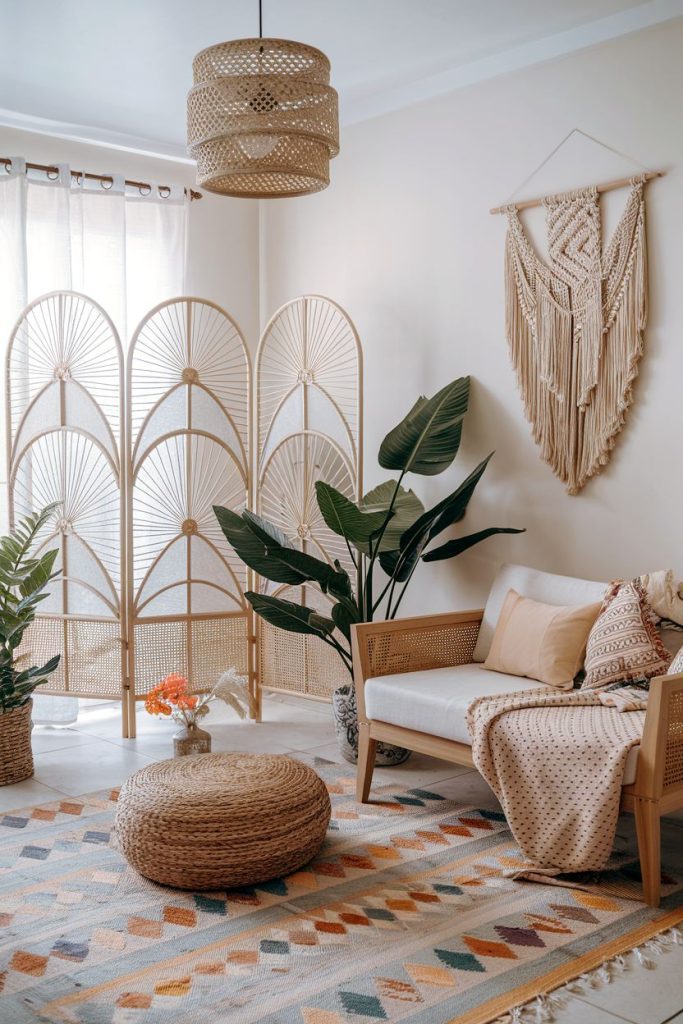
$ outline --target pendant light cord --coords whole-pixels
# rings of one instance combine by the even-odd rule
[[[262,0],[259,0],[259,38],[263,38],[262,21]]]

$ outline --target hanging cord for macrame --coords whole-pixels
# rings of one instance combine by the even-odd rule
[[[573,135],[578,134],[618,156],[629,161],[642,171],[647,171],[647,167],[634,158],[607,144],[579,128],[573,128],[533,170],[512,193],[503,205],[511,204],[514,199],[534,177],[552,158],[568,141]]]

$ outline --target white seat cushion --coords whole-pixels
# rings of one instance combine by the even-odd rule
[[[468,705],[478,696],[504,694],[533,689],[557,692],[554,688],[533,680],[491,671],[476,663],[451,667],[369,678],[365,684],[365,702],[368,719],[381,721],[471,746],[471,741],[466,722]],[[626,766],[623,784],[627,785],[635,780],[638,746],[630,751]]]
[[[509,590],[513,589],[523,597],[539,602],[556,605],[586,605],[601,601],[609,584],[543,572],[529,567],[505,563],[500,568],[489,593],[472,660],[481,663],[487,658],[502,606]]]
[[[529,689],[557,691],[538,681],[486,670],[481,664],[470,663],[465,665],[377,677],[368,680],[365,685],[365,701],[368,718],[382,721],[470,745],[471,741],[466,723],[466,715],[469,705],[477,696],[509,693]]]

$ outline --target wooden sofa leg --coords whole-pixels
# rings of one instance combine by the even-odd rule
[[[377,741],[369,736],[369,727],[367,723],[359,723],[359,743],[357,777],[357,787],[356,794],[358,802],[367,803],[371,785],[376,753]]]
[[[649,905],[655,907],[659,906],[660,898],[661,868],[661,847],[659,807],[655,802],[643,799],[636,799],[635,806],[635,813],[638,848],[645,901]]]

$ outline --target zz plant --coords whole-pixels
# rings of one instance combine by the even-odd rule
[[[33,623],[39,603],[46,598],[48,585],[59,573],[53,571],[58,551],[54,549],[35,557],[32,552],[37,535],[57,506],[51,505],[41,511],[23,518],[11,535],[0,537],[0,713],[6,714],[26,704],[37,686],[47,681],[48,676],[57,668],[61,657],[57,654],[41,666],[21,667],[22,658],[16,655],[27,628]]]
[[[315,584],[332,600],[330,615],[278,597],[251,592],[245,595],[256,613],[272,625],[291,632],[312,635],[334,648],[352,678],[351,625],[377,618],[394,619],[419,563],[453,558],[494,534],[524,532],[511,527],[491,527],[434,545],[443,532],[463,519],[470,499],[492,455],[488,456],[447,496],[427,511],[413,491],[402,486],[408,473],[426,476],[438,475],[450,467],[458,451],[469,398],[469,377],[460,378],[450,383],[431,398],[420,396],[404,419],[385,436],[379,451],[379,465],[399,475],[380,484],[355,503],[324,481],[316,482],[317,505],[328,528],[345,540],[353,570],[351,576],[338,560],[331,564],[294,547],[280,529],[246,509],[239,514],[219,506],[213,507],[224,535],[243,562],[271,582],[290,585]]]

